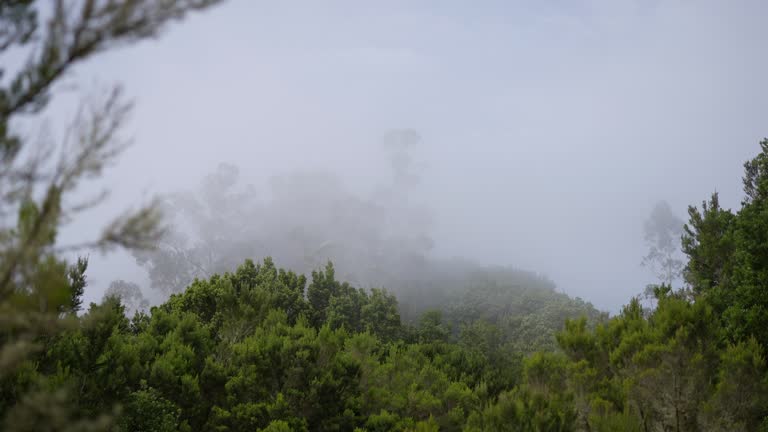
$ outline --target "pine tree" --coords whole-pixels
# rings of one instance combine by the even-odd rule
[[[31,142],[17,133],[15,127],[19,119],[35,119],[54,97],[56,84],[78,65],[98,54],[125,44],[156,36],[172,21],[181,18],[188,12],[215,4],[217,0],[184,0],[54,1],[17,0],[0,2],[0,56],[27,56],[18,68],[0,66],[3,82],[0,86],[0,215],[0,302],[0,374],[6,384],[28,372],[20,372],[34,353],[42,351],[47,340],[70,321],[59,319],[62,312],[73,313],[80,309],[87,265],[85,259],[70,268],[61,257],[61,249],[75,249],[87,246],[108,250],[117,247],[146,247],[160,234],[159,215],[154,205],[150,204],[107,223],[100,237],[77,245],[59,245],[56,236],[62,223],[98,203],[99,197],[80,204],[66,200],[86,179],[98,177],[106,165],[115,159],[126,144],[120,137],[121,126],[132,106],[125,102],[119,86],[85,103],[74,119],[61,145],[49,141]],[[0,412],[6,430],[91,430],[105,428],[106,418],[89,419],[68,405],[65,386],[48,383],[41,377],[28,384],[15,386],[15,397],[1,401]]]

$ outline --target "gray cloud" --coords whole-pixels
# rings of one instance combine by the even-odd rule
[[[412,199],[432,209],[435,256],[463,256],[491,264],[508,264],[546,273],[564,290],[613,311],[653,278],[639,263],[644,253],[641,225],[656,201],[665,198],[679,216],[717,189],[726,205],[735,206],[740,199],[741,163],[757,151],[757,141],[767,133],[768,87],[765,83],[766,2],[672,1],[555,1],[520,4],[493,2],[470,6],[466,2],[392,3],[329,2],[304,5],[242,1],[234,1],[175,27],[159,41],[125,49],[81,66],[71,81],[118,80],[137,98],[137,108],[130,127],[137,142],[109,177],[114,192],[111,204],[132,202],[150,194],[189,189],[220,162],[236,162],[245,181],[265,189],[269,178],[282,173],[309,170],[333,172],[351,191],[367,192],[389,172],[378,142],[390,128],[412,127],[424,138],[413,157],[425,163],[422,180]],[[135,280],[137,270],[128,256],[93,257],[93,290],[105,289],[112,278]],[[67,104],[52,107],[53,118],[64,117]],[[76,234],[89,225],[85,222],[69,227]]]

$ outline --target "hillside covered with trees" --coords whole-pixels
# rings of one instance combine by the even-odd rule
[[[681,244],[688,258],[684,271],[687,288],[674,290],[664,282],[654,287],[655,307],[649,310],[635,297],[613,318],[595,315],[589,307],[535,284],[522,290],[503,285],[504,276],[521,281],[523,273],[486,270],[444,310],[425,311],[413,325],[401,321],[397,298],[383,289],[363,290],[337,280],[331,263],[307,277],[276,267],[270,258],[258,264],[248,260],[234,271],[196,281],[161,305],[128,318],[118,296],[109,296],[77,317],[85,262],[71,268],[58,308],[65,330],[40,334],[35,340],[43,348],[2,379],[2,404],[7,427],[35,431],[34,423],[55,413],[29,405],[28,393],[67,391],[67,419],[110,417],[115,430],[370,430],[561,431],[764,430],[767,426],[768,370],[765,363],[766,327],[762,225],[768,194],[768,141],[762,141],[760,154],[745,165],[745,199],[738,213],[721,208],[716,194],[700,207],[691,207]],[[560,318],[565,322],[551,345],[543,338]],[[14,298],[32,300],[34,293],[18,293]]]
[[[562,293],[547,278],[526,271],[424,259],[429,240],[420,235],[380,236],[388,222],[372,221],[355,225],[375,249],[355,248],[342,258],[345,274],[382,276],[380,287],[367,288],[338,276],[333,263],[317,264],[314,256],[283,269],[270,257],[256,263],[248,241],[238,253],[209,260],[212,266],[201,270],[197,258],[205,256],[206,240],[168,245],[159,203],[150,203],[108,222],[99,237],[62,245],[57,238],[64,224],[100,202],[101,195],[82,200],[81,184],[100,176],[125,146],[120,129],[130,109],[118,86],[83,104],[62,144],[33,141],[12,126],[40,114],[54,96],[54,86],[72,67],[104,51],[157,35],[171,22],[217,1],[84,1],[68,8],[68,2],[53,2],[43,25],[34,1],[0,2],[0,53],[27,49],[30,59],[17,70],[0,69],[11,77],[0,85],[0,429],[10,431],[352,431],[534,431],[538,432],[597,431],[768,431],[768,139],[762,141],[755,157],[744,164],[744,197],[739,210],[722,208],[717,194],[690,210],[679,239],[685,262],[674,257],[676,236],[648,236],[657,246],[645,259],[656,266],[662,282],[647,289],[648,298],[630,298],[619,314],[612,317]],[[86,256],[70,263],[64,253],[86,249],[130,249],[149,271],[151,282],[168,287],[168,301],[150,308],[135,283],[114,281],[100,303],[82,304],[90,266]],[[391,273],[368,268],[355,272],[359,253],[404,252],[384,263]],[[295,232],[289,250],[328,245],[327,240]],[[215,220],[196,225],[203,235],[214,232]],[[371,210],[370,202],[345,200],[353,208]],[[226,200],[202,208],[226,211]],[[343,221],[353,221],[355,212],[340,212]],[[678,272],[684,277],[683,287],[672,286]],[[419,262],[399,273],[398,264]],[[212,192],[211,200],[227,196]]]
[[[61,300],[62,320],[72,321],[65,330],[39,338],[44,348],[3,379],[3,404],[7,425],[33,431],[37,417],[18,417],[25,405],[24,393],[67,389],[69,416],[92,419],[110,412],[116,430],[389,430],[542,431],[759,430],[767,426],[768,376],[765,361],[766,338],[761,256],[758,222],[768,199],[768,141],[763,141],[760,155],[746,164],[744,206],[736,213],[720,208],[716,194],[700,208],[692,207],[681,244],[689,258],[684,270],[688,288],[675,290],[663,283],[654,287],[655,309],[644,308],[639,299],[632,299],[619,315],[608,319],[582,304],[535,284],[523,291],[503,285],[504,277],[524,280],[520,273],[487,270],[445,309],[425,312],[413,325],[401,321],[397,298],[383,289],[363,290],[337,280],[331,263],[307,277],[276,267],[270,258],[258,264],[248,260],[234,271],[197,281],[149,312],[127,317],[119,297],[109,296],[80,316],[72,315],[79,303],[76,293]],[[560,317],[568,317],[550,345],[542,338]],[[69,287],[82,286],[81,265],[70,270]]]

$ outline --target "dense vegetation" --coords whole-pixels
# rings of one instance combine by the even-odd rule
[[[447,309],[447,318],[440,310],[425,312],[414,326],[402,323],[396,298],[383,289],[363,290],[337,280],[331,263],[310,278],[277,268],[269,258],[259,265],[247,260],[236,271],[197,281],[162,305],[128,319],[118,297],[109,296],[100,304],[93,305],[66,330],[39,337],[45,349],[2,381],[2,408],[9,424],[19,425],[13,415],[20,395],[31,390],[68,388],[74,414],[91,418],[121,407],[114,415],[116,430],[317,430],[612,431],[767,430],[768,421],[768,369],[765,362],[766,325],[766,263],[761,239],[768,197],[768,141],[763,141],[760,155],[746,164],[745,201],[737,214],[720,208],[716,194],[699,209],[692,206],[681,244],[689,259],[684,270],[687,288],[676,290],[664,283],[654,287],[655,309],[646,309],[636,297],[616,317],[585,316],[593,310],[541,286],[527,291],[499,283],[505,271],[486,270]],[[76,311],[84,282],[82,262],[69,272],[71,295],[61,300],[62,311]],[[579,309],[584,317],[566,320],[552,347],[540,339],[549,326],[528,321],[552,322]],[[541,350],[530,354],[525,346],[535,346]],[[519,281],[524,273],[507,271]]]
[[[723,209],[716,194],[700,207],[691,207],[682,236],[684,288],[672,288],[677,266],[666,237],[647,258],[660,264],[661,284],[651,287],[654,308],[634,297],[615,318],[603,316],[581,300],[571,300],[537,275],[505,269],[475,269],[431,280],[421,277],[410,294],[419,298],[419,308],[409,308],[386,289],[362,289],[339,280],[331,263],[309,277],[276,267],[270,258],[258,264],[242,256],[239,268],[197,279],[148,313],[127,314],[124,302],[139,299],[136,287],[124,281],[115,282],[102,302],[81,310],[89,261],[65,262],[56,239],[62,223],[92,204],[65,200],[82,180],[97,176],[121,149],[118,131],[128,108],[116,90],[74,120],[74,144],[63,146],[61,154],[36,150],[12,129],[11,120],[40,113],[50,99],[52,86],[76,63],[116,45],[155,35],[169,21],[215,1],[84,1],[72,9],[57,1],[48,26],[40,26],[33,1],[0,2],[0,51],[33,47],[29,62],[10,77],[10,84],[0,88],[0,308],[0,415],[3,430],[32,431],[112,430],[117,431],[438,431],[768,431],[768,370],[765,359],[768,337],[768,140],[761,142],[760,154],[745,164],[744,199],[738,211]],[[154,206],[150,205],[108,224],[101,238],[70,246],[146,248],[161,235]]]
[[[56,385],[66,386],[78,413],[91,416],[110,411],[117,405],[124,407],[117,424],[120,430],[254,430],[285,427],[289,430],[402,430],[414,428],[461,430],[472,414],[479,420],[480,409],[522,382],[524,364],[521,345],[546,347],[554,344],[552,317],[546,312],[547,307],[572,316],[588,309],[560,294],[545,291],[519,292],[521,300],[506,302],[507,315],[476,300],[457,310],[454,320],[444,320],[440,311],[425,312],[415,327],[402,324],[396,298],[384,290],[374,289],[367,292],[336,280],[332,264],[312,274],[309,284],[305,277],[278,268],[268,259],[258,265],[248,260],[234,272],[196,281],[186,290],[153,309],[150,315],[138,313],[129,320],[119,298],[109,296],[100,304],[93,304],[72,328],[46,339],[44,352],[4,385],[5,409],[11,405],[18,391]],[[496,305],[505,290],[490,283],[465,294],[466,298],[485,299]],[[77,296],[65,303],[70,310],[76,308]],[[507,332],[491,323],[491,319],[512,329]],[[574,311],[557,308],[573,303]]]

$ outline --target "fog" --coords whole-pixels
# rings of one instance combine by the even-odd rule
[[[230,224],[262,228],[272,233],[318,220],[317,206],[293,206],[277,200],[343,196],[366,205],[385,204],[382,211],[389,221],[355,225],[354,212],[338,220],[336,237],[356,240],[355,247],[371,241],[348,231],[349,226],[368,226],[373,233],[388,232],[389,238],[425,240],[412,248],[430,260],[460,257],[486,265],[507,265],[546,274],[563,292],[588,300],[601,309],[615,311],[655,277],[639,264],[645,254],[642,226],[657,200],[665,199],[683,220],[688,204],[698,204],[717,189],[725,207],[736,207],[741,199],[741,164],[758,151],[758,140],[767,135],[768,85],[764,80],[767,3],[759,1],[602,1],[490,2],[470,7],[466,2],[326,2],[300,5],[233,0],[173,27],[161,39],[122,49],[79,66],[67,80],[81,87],[118,81],[137,104],[127,129],[135,143],[105,177],[113,194],[101,209],[67,227],[67,239],[87,235],[104,216],[159,194],[196,193],[202,180],[223,162],[238,167],[238,187],[250,185],[258,211]],[[128,252],[104,256],[92,253],[88,300],[98,300],[111,281],[120,278],[149,288],[147,276]],[[421,138],[407,149],[407,173],[419,180],[407,183],[407,193],[398,188],[399,165],[386,138],[391,130],[414,130]],[[48,114],[56,123],[68,118],[72,101],[53,104]],[[267,249],[264,253],[291,261],[289,252]],[[300,265],[277,258],[277,265]],[[396,201],[382,198],[396,190]],[[261,213],[270,223],[252,220]],[[368,207],[360,215],[378,214]]]

